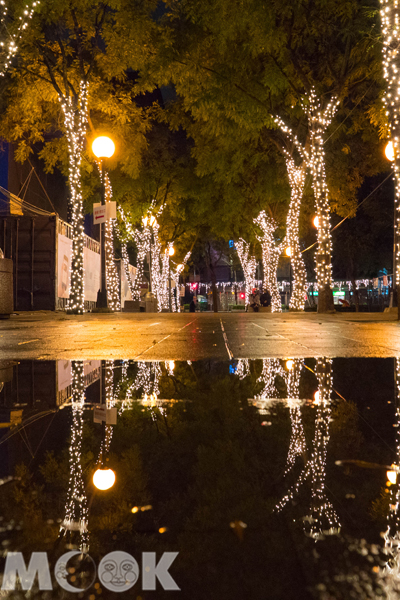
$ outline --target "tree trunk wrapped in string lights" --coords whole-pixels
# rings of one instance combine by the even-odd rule
[[[327,535],[334,535],[339,533],[341,527],[339,519],[333,507],[326,494],[326,457],[330,434],[332,381],[332,359],[318,358],[316,364],[316,374],[318,381],[318,396],[316,402],[317,406],[315,420],[315,430],[312,455],[310,460],[311,490],[311,508],[310,513],[304,520],[305,533],[314,539],[320,539]]]
[[[146,256],[150,249],[150,235],[151,237],[150,227],[146,224],[141,231],[135,228],[131,224],[129,213],[127,216],[121,206],[118,206],[118,212],[123,225],[126,231],[126,235],[133,241],[134,241],[137,248],[137,270],[135,279],[133,283],[131,282],[130,277],[128,279],[131,283],[130,287],[133,300],[140,300],[141,296],[141,288],[144,278],[144,263]],[[125,257],[124,262],[125,273],[129,272],[129,261]],[[120,226],[119,231],[120,238],[125,239]],[[125,245],[125,252],[126,250],[126,243]]]
[[[127,243],[125,242],[121,242],[121,252],[125,276],[128,283],[128,284],[132,299],[134,299],[135,295],[135,292],[134,283],[132,280],[129,268],[129,257],[127,249]]]
[[[182,262],[176,266],[175,270],[171,270],[171,277],[175,284],[176,293],[175,298],[172,295],[172,302],[173,312],[180,312],[179,289],[179,278],[184,269],[185,266],[191,255],[191,250],[185,256]]]
[[[325,536],[337,534],[341,527],[339,519],[331,503],[327,497],[325,489],[326,471],[326,457],[329,440],[329,432],[331,416],[332,370],[332,360],[325,358],[317,359],[315,372],[318,382],[318,391],[316,399],[315,431],[311,457],[296,481],[277,505],[275,509],[278,513],[298,494],[303,484],[309,479],[311,484],[311,498],[310,513],[303,518],[305,534],[317,540]]]
[[[254,221],[259,226],[263,233],[263,236],[257,236],[262,248],[263,271],[264,275],[263,287],[268,290],[271,296],[271,312],[282,312],[282,304],[277,279],[277,271],[279,259],[282,251],[282,244],[276,244],[274,233],[277,227],[273,219],[267,217],[265,211],[261,211],[258,216]]]
[[[88,84],[81,80],[77,101],[71,95],[65,96],[59,96],[64,115],[64,120],[69,153],[69,167],[68,182],[70,190],[70,197],[72,232],[73,239],[70,295],[67,306],[67,311],[76,314],[82,314],[84,310],[84,268],[83,264],[84,242],[84,220],[81,178],[81,163],[85,140],[88,120]]]
[[[294,466],[297,458],[305,455],[307,448],[304,431],[301,412],[301,408],[299,404],[299,387],[304,358],[290,359],[290,366],[285,377],[287,389],[287,395],[290,413],[291,427],[291,435],[285,472],[285,476],[289,473]]]
[[[290,248],[290,257],[293,276],[293,287],[290,301],[289,308],[293,310],[303,310],[307,288],[307,275],[300,247],[299,238],[299,222],[301,202],[303,193],[305,178],[305,167],[304,160],[300,167],[296,167],[294,160],[290,156],[286,156],[286,162],[287,170],[291,192],[291,198],[287,218],[286,241],[286,246]]]
[[[400,6],[398,0],[380,0],[383,41],[383,72],[387,84],[385,92],[384,101],[391,139],[393,146],[393,164],[395,184],[395,208],[394,231],[394,257],[393,274],[395,294],[398,307],[400,300],[400,176]]]
[[[68,492],[65,510],[65,517],[60,529],[60,534],[69,537],[68,543],[73,543],[75,536],[78,532],[80,540],[79,547],[82,552],[88,552],[88,508],[81,461],[82,440],[83,428],[83,411],[85,400],[84,369],[84,365],[83,361],[71,361],[72,375],[72,398],[71,402],[72,410],[72,420],[71,435],[69,453],[69,463],[70,475]]]
[[[235,245],[243,271],[245,279],[245,287],[246,291],[245,304],[246,308],[249,304],[250,300],[250,295],[255,286],[256,260],[254,256],[250,256],[250,245],[244,240],[241,237]]]
[[[106,283],[108,308],[112,311],[120,311],[121,307],[119,285],[119,278],[115,262],[114,247],[114,229],[115,219],[107,219],[104,226],[105,244]],[[108,173],[104,172],[104,180],[105,200],[106,203],[112,201],[112,189]],[[97,163],[100,173],[100,178],[102,175],[101,162]]]
[[[396,482],[388,488],[389,497],[388,526],[384,534],[385,548],[387,554],[389,558],[381,573],[381,578],[384,583],[384,587],[387,594],[387,598],[392,599],[398,598],[398,594],[400,590],[400,490],[400,409],[398,405],[398,401],[400,397],[400,358],[395,358],[396,405],[396,458],[395,462],[392,466]]]
[[[316,269],[318,292],[318,312],[325,312],[334,310],[332,286],[332,273],[331,256],[332,248],[330,218],[329,195],[326,179],[325,168],[324,136],[337,110],[339,102],[335,96],[323,110],[313,88],[308,98],[308,105],[304,107],[308,118],[310,141],[310,150],[309,165],[311,170],[316,210],[318,221],[318,248],[316,254]]]

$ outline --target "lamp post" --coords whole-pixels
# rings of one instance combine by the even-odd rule
[[[171,287],[171,270],[170,259],[168,263],[169,265],[169,312],[172,312],[172,306]],[[175,252],[173,245],[171,245],[173,244],[169,245],[168,251],[169,257],[173,256]]]
[[[105,184],[104,159],[112,157],[115,151],[115,144],[108,136],[99,136],[92,142],[92,150],[94,154],[99,160],[101,164],[101,179],[102,185],[101,200],[101,204],[105,206]],[[101,262],[101,286],[97,298],[97,308],[108,308],[106,281],[106,268],[105,245],[105,224],[100,222],[100,240]]]
[[[397,255],[397,250],[399,246],[398,232],[398,228],[396,222],[396,211],[397,213],[396,196],[394,199],[394,224],[393,247],[393,264],[392,287],[392,307],[398,307],[399,287],[397,283],[397,278],[396,274],[398,266],[396,257]],[[395,158],[393,142],[389,141],[385,148],[385,156],[393,165]]]

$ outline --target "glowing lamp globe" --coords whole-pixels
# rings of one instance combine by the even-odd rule
[[[115,145],[113,141],[109,137],[105,136],[99,136],[93,141],[92,146],[92,150],[96,157],[100,159],[103,158],[108,158],[112,157],[115,151]]]
[[[174,370],[175,366],[175,362],[172,360],[168,362],[169,369],[172,371]]]
[[[394,161],[394,149],[393,142],[391,141],[389,141],[386,146],[385,149],[385,154],[387,159],[392,162]]]
[[[315,216],[313,220],[313,224],[316,229],[318,229],[319,225],[319,217],[317,216]]]
[[[319,404],[320,400],[320,394],[319,390],[317,390],[314,395],[314,402],[315,404]]]
[[[173,256],[175,252],[175,250],[173,246],[170,246],[168,250],[169,256]]]
[[[116,478],[114,471],[110,469],[99,468],[95,472],[93,476],[93,483],[96,488],[100,490],[108,490],[114,485]]]
[[[288,246],[285,250],[285,252],[286,256],[291,257],[292,253],[292,249],[289,247]]]
[[[288,360],[287,360],[285,365],[287,370],[292,370],[294,365],[294,361],[290,359]]]
[[[395,485],[397,481],[397,472],[393,470],[388,470],[386,474],[387,476],[388,481],[392,484]]]

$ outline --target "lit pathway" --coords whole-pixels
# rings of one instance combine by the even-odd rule
[[[217,314],[162,314],[122,313],[102,315],[90,314],[79,317],[66,315],[62,313],[22,313],[0,322],[0,359],[55,359],[104,358],[117,359],[166,360],[170,359],[181,360],[277,357],[338,356],[348,357],[367,356],[385,357],[400,356],[400,326],[392,316],[376,313],[320,315],[312,313],[252,314],[221,313]]]

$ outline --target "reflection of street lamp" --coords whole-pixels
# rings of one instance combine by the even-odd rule
[[[93,483],[96,488],[100,490],[108,490],[114,485],[116,478],[114,471],[112,469],[104,468],[98,468],[95,472],[93,476]]]
[[[92,150],[94,154],[101,162],[101,179],[102,183],[101,204],[105,206],[105,184],[104,163],[104,159],[112,157],[115,151],[115,144],[108,136],[99,136],[92,142]],[[108,308],[106,282],[106,270],[105,247],[105,224],[100,222],[100,236],[101,258],[101,287],[98,293],[97,302],[97,308]]]

